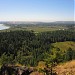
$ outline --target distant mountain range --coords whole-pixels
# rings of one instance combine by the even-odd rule
[[[55,22],[52,23],[59,24],[75,24],[75,21],[57,21]]]
[[[61,21],[49,22],[34,22],[28,21],[30,22],[26,21],[0,21],[0,24],[31,24],[35,25],[40,24],[75,24],[75,21]]]

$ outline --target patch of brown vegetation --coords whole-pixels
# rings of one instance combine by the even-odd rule
[[[56,70],[57,75],[75,75],[75,60],[68,62],[61,65],[59,65],[55,67],[55,72]]]
[[[38,64],[37,68],[39,69],[43,69],[46,68],[45,62],[41,61],[39,61]]]
[[[41,73],[37,71],[35,72],[33,72],[29,75],[44,75],[44,73]]]

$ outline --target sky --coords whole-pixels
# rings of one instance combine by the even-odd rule
[[[75,16],[74,14],[75,8],[74,9],[75,5],[74,7],[75,0],[0,0],[0,21],[41,21],[45,22],[56,21],[73,21]]]

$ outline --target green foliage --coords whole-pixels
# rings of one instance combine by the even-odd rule
[[[56,48],[53,46],[50,45],[53,43],[58,42],[71,41],[75,41],[75,32],[73,31],[59,31],[47,32],[43,32],[36,35],[34,32],[26,31],[11,31],[9,32],[0,32],[0,62],[1,64],[6,63],[18,63],[26,65],[36,66],[37,65],[39,61],[44,61],[49,64],[52,63],[58,63],[69,60],[75,59],[75,53],[74,49],[72,53],[70,50],[63,52],[62,51],[60,48]],[[72,56],[70,54],[71,52]]]
[[[66,56],[65,54],[66,58],[66,61],[69,61],[73,59],[74,57],[75,51],[70,48],[66,51]]]
[[[8,55],[7,56],[4,52],[0,58],[0,65],[7,63],[7,64],[12,63],[13,59],[13,55],[12,54]]]

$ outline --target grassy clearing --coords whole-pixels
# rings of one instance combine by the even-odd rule
[[[53,43],[52,46],[55,46],[53,47],[58,48],[63,51],[70,49],[68,48],[73,48],[71,49],[75,50],[75,42],[69,41],[65,41],[67,42],[61,42]]]
[[[38,27],[34,26],[32,27],[26,27],[27,30],[32,30],[36,32],[41,32],[50,31],[61,30],[66,29],[66,27],[58,26],[36,26]]]
[[[24,30],[31,31],[32,30],[37,33],[38,31],[38,33],[41,32],[52,31],[59,30],[68,29],[66,27],[58,26],[28,26],[30,27],[26,27],[16,28],[18,27],[11,28],[4,30],[0,30],[3,31],[8,31],[12,30],[10,31],[19,30]]]

